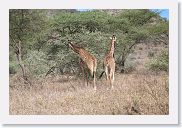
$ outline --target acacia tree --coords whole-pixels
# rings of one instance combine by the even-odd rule
[[[46,36],[42,36],[42,31],[45,32],[44,25],[45,25],[41,15],[38,10],[23,10],[24,15],[23,16],[21,10],[15,10],[10,16],[10,37],[12,34],[11,44],[14,51],[20,51],[17,46],[21,45],[21,54],[20,57],[24,66],[23,60],[24,61],[27,50],[36,50],[43,53],[46,57],[45,61],[42,61],[48,63],[44,66],[48,66],[48,73],[53,70],[59,70],[62,74],[67,68],[70,72],[73,68],[77,70],[78,65],[77,64],[78,57],[72,53],[66,44],[67,40],[70,39],[74,41],[85,48],[94,55],[99,59],[97,60],[103,60],[104,56],[108,49],[110,43],[109,37],[115,34],[117,37],[117,41],[115,51],[115,57],[120,59],[117,59],[117,63],[121,68],[121,71],[124,71],[122,67],[125,67],[125,62],[129,54],[137,44],[145,41],[152,38],[158,40],[165,35],[168,31],[168,23],[159,17],[159,13],[151,12],[151,10],[126,10],[118,11],[118,14],[114,15],[107,14],[107,12],[103,11],[96,10],[85,12],[78,12],[72,13],[64,11],[57,12],[53,17],[44,17],[47,19],[52,19],[50,24],[45,24],[49,30]],[[102,61],[98,61],[98,66],[101,65]]]
[[[159,15],[159,13],[153,12],[147,9],[140,9],[136,10],[122,10],[117,12],[119,13],[115,15],[111,15],[104,11],[96,10],[85,12],[70,13],[66,12],[62,12],[56,16],[52,25],[55,31],[59,33],[59,37],[60,43],[56,44],[56,48],[62,47],[66,54],[69,52],[63,46],[67,39],[71,39],[88,50],[100,60],[102,60],[106,53],[109,45],[109,37],[114,33],[117,37],[117,42],[115,50],[115,55],[117,59],[117,63],[121,68],[121,72],[125,71],[124,70],[125,62],[128,56],[132,51],[134,47],[138,44],[146,41],[150,39],[155,39],[155,41],[161,39],[161,34],[167,33],[168,29],[168,23],[162,19]],[[56,54],[60,54],[58,50],[60,49],[55,50],[54,45],[50,46],[53,47],[54,51],[50,49],[50,53],[54,53],[58,51]],[[76,59],[76,57],[70,56],[70,60],[72,58]],[[67,62],[68,58],[61,63]]]
[[[124,72],[125,62],[128,56],[133,50],[133,49],[137,44],[145,42],[154,43],[154,41],[164,40],[162,41],[166,43],[167,43],[168,37],[166,36],[161,36],[161,34],[163,35],[167,35],[168,33],[168,22],[164,21],[165,20],[161,18],[158,13],[153,12],[149,10],[126,10],[126,11],[121,14],[121,15],[115,17],[122,19],[118,22],[115,22],[114,24],[114,28],[119,31],[118,32],[119,39],[118,42],[119,42],[117,45],[118,49],[116,49],[117,55],[117,63],[121,69],[121,72]],[[154,40],[152,41],[148,41],[152,39]],[[165,37],[165,41],[164,39]]]
[[[24,81],[30,85],[31,85],[31,82],[28,76],[28,71],[24,62],[24,60],[26,56],[28,51],[32,49],[33,44],[37,41],[38,37],[42,34],[42,30],[44,30],[45,26],[45,22],[42,15],[41,11],[37,10],[35,14],[34,10],[16,9],[11,9],[9,12],[9,39],[10,51],[13,51],[16,56],[18,64],[21,70],[23,79],[26,80]]]

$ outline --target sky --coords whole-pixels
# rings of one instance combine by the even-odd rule
[[[150,9],[153,11],[160,11],[160,13],[161,11],[160,16],[167,19],[168,21],[169,19],[169,10],[167,9]],[[77,9],[80,11],[86,11],[90,9],[88,9]]]
[[[153,11],[157,11],[161,12],[160,15],[162,17],[167,19],[168,21],[169,19],[169,9],[150,9]]]

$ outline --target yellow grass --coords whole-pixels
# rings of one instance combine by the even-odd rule
[[[40,82],[35,82],[32,87],[26,87],[18,80],[16,76],[10,78],[10,114],[15,115],[48,115],[46,114],[55,115],[66,115],[71,114],[81,115],[79,114],[88,115],[124,115],[142,114],[149,115],[154,114],[161,115],[168,114],[168,99],[168,76],[165,74],[152,75],[132,74],[116,74],[115,86],[113,90],[107,90],[108,86],[104,78],[96,82],[98,87],[96,91],[94,91],[93,87],[90,83],[88,87],[83,86],[81,80],[69,77],[64,76],[50,77]]]

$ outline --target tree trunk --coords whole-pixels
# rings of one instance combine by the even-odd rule
[[[119,62],[119,64],[121,71],[119,72],[124,73],[125,71],[125,62],[127,57],[131,51],[133,47],[137,44],[137,41],[135,42],[132,44],[131,43],[131,47],[130,45],[128,49],[124,49],[123,54],[122,52],[121,58]],[[139,41],[138,40],[138,42],[139,42]]]
[[[21,42],[20,40],[17,46],[17,50],[18,49],[16,53],[18,62],[22,72],[22,76],[25,81],[26,84],[32,85],[31,82],[28,77],[26,72],[25,65],[23,63],[22,59],[21,46]]]
[[[125,67],[125,60],[121,60],[119,63],[121,71],[119,72],[124,73],[125,69],[124,65]]]

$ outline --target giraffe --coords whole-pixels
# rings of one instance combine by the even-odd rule
[[[93,78],[94,90],[96,90],[96,73],[97,63],[97,59],[86,50],[82,47],[80,47],[74,44],[73,42],[69,41],[68,42],[69,46],[74,52],[78,54],[81,60],[80,61],[81,68],[83,73],[83,78],[85,78],[84,75],[85,75],[84,72],[84,64],[86,67],[86,78],[87,76],[86,80],[88,86],[88,72],[90,72],[90,73]],[[85,79],[84,80],[85,82]]]
[[[101,74],[100,77],[101,78],[104,72],[106,74],[106,78],[107,82],[109,80],[111,87],[112,90],[114,88],[113,83],[114,85],[114,80],[115,66],[114,50],[114,46],[116,41],[116,37],[114,34],[111,38],[110,36],[111,42],[111,44],[108,54],[105,56],[103,64],[104,70]]]

